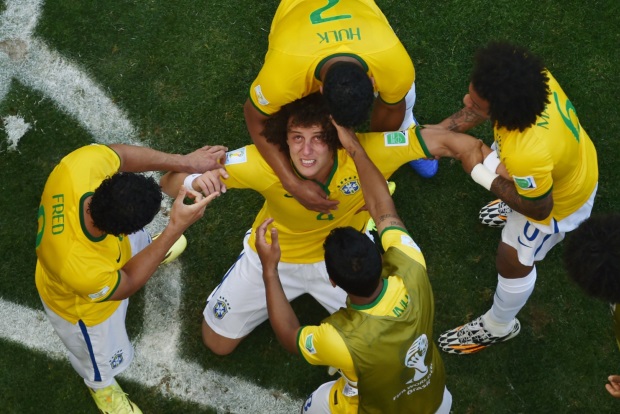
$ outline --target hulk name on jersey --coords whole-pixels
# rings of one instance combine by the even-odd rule
[[[370,216],[367,211],[358,211],[365,205],[355,164],[343,148],[334,153],[331,171],[325,183],[318,183],[330,198],[339,201],[338,209],[332,211],[328,214],[307,210],[286,192],[279,179],[272,169],[262,157],[254,145],[249,145],[227,153],[225,166],[230,178],[223,180],[228,188],[252,189],[262,194],[266,201],[257,216],[253,225],[254,230],[267,218],[274,218],[278,229],[283,262],[294,263],[315,263],[323,260],[323,242],[331,230],[338,227],[351,226],[363,232]],[[412,160],[431,156],[416,126],[408,130],[397,132],[356,134],[360,142],[382,174],[387,179],[403,164]],[[255,230],[248,241],[251,248],[255,249]]]

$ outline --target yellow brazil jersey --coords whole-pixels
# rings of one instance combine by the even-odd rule
[[[299,330],[297,341],[299,351],[306,361],[313,365],[321,365],[330,366],[338,369],[341,375],[332,388],[331,393],[338,393],[349,398],[337,398],[338,404],[334,405],[334,398],[330,398],[330,409],[332,413],[358,413],[358,396],[350,390],[355,387],[358,381],[358,377],[351,354],[341,335],[331,324],[324,322],[317,326],[305,326]],[[364,306],[358,306],[347,303],[350,308],[376,316],[386,316],[399,318],[409,306],[420,306],[420,303],[412,303],[404,283],[400,275],[391,275],[385,279],[382,291],[372,303]],[[390,248],[398,249],[411,259],[425,266],[424,258],[419,248],[407,233],[399,228],[388,228],[381,235],[382,245],[386,251]],[[416,294],[429,294],[429,292],[416,292]]]
[[[49,176],[44,189],[38,215],[38,231],[36,242],[37,263],[35,274],[36,286],[41,297],[48,307],[63,318],[72,323],[82,320],[88,327],[106,320],[119,306],[119,301],[106,301],[114,292],[120,281],[119,269],[131,258],[131,247],[128,238],[106,235],[96,238],[89,234],[85,227],[82,207],[85,199],[89,197],[105,178],[117,172],[120,167],[120,157],[106,145],[91,145],[77,149],[62,159]]]
[[[263,114],[270,115],[279,110],[281,106],[318,91],[320,86],[319,73],[324,62],[331,57],[342,55],[356,58],[375,81],[375,88],[382,100],[389,104],[400,103],[411,87],[415,75],[412,61],[378,6],[371,0],[282,0],[274,16],[269,37],[269,45],[264,64],[249,91],[251,102]]]
[[[226,167],[229,177],[225,182],[228,188],[239,188],[252,189],[263,195],[265,201],[252,226],[254,230],[267,218],[274,218],[279,234],[283,262],[294,263],[315,263],[323,260],[323,242],[331,230],[337,227],[351,226],[363,232],[369,217],[367,211],[357,212],[364,204],[363,196],[354,162],[344,150],[339,150],[334,158],[334,163],[326,185],[321,185],[331,199],[341,201],[337,209],[328,214],[307,210],[285,191],[279,179],[259,153],[253,144],[227,153]],[[374,163],[387,179],[402,165],[411,160],[430,156],[415,126],[408,130],[400,132],[358,134],[359,139]],[[255,231],[253,231],[248,244],[254,249],[255,239]]]
[[[548,226],[552,218],[558,221],[572,214],[588,200],[598,181],[597,155],[593,143],[584,129],[580,124],[574,107],[552,75],[548,73],[550,90],[549,103],[534,125],[522,132],[517,130],[511,131],[496,127],[494,133],[501,162],[505,165],[515,184],[516,189],[522,197],[530,199],[541,198],[552,192],[554,204],[553,210],[549,217],[539,222]]]

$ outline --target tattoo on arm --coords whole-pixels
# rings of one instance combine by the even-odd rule
[[[551,194],[542,199],[536,200],[529,200],[521,197],[517,191],[513,182],[500,176],[493,181],[491,188],[491,191],[500,198],[513,209],[518,212],[536,220],[541,220],[548,217],[553,207],[553,199]]]
[[[478,125],[486,119],[471,110],[464,108],[459,111],[448,118],[449,122],[448,129],[454,131],[459,132],[463,132]]]
[[[381,223],[382,224],[386,221],[390,220],[389,221],[386,225],[387,226],[403,226],[402,222],[398,216],[399,215],[387,213],[381,216],[380,216],[377,224]]]

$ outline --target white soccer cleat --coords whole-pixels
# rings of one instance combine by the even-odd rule
[[[490,227],[500,228],[504,227],[507,219],[507,215],[513,211],[508,205],[501,200],[497,199],[489,203],[482,208],[479,213],[479,218],[482,224],[488,225]]]

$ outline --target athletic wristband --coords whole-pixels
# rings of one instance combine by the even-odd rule
[[[488,170],[494,173],[496,173],[496,171],[500,163],[500,160],[498,155],[496,151],[493,151],[484,159],[483,164]]]
[[[475,165],[471,172],[471,176],[474,181],[490,191],[492,183],[499,175],[491,171],[481,163]]]
[[[184,181],[183,185],[189,190],[194,190],[193,185],[193,181],[197,178],[201,176],[203,174],[189,174],[184,180]]]

